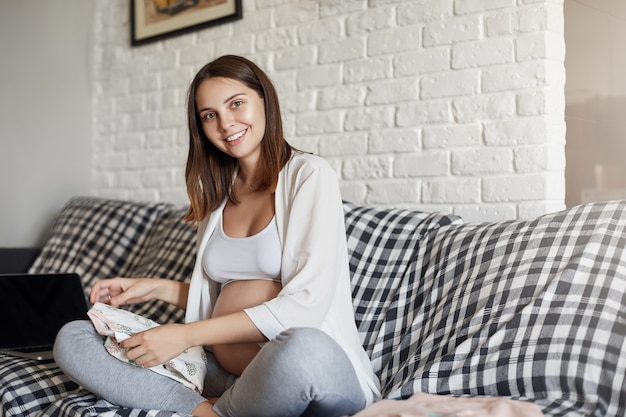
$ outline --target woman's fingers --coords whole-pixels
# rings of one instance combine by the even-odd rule
[[[127,349],[127,356],[130,360],[134,360],[137,364],[146,367],[153,367],[164,363],[180,354],[186,348],[181,343],[180,337],[175,336],[182,330],[183,325],[177,324],[170,324],[168,325],[158,326],[154,328],[137,333],[120,343],[120,347]]]
[[[104,279],[96,283],[92,289],[90,296],[91,303],[100,302],[114,306],[119,306],[147,301],[149,299],[145,294],[148,290],[145,285],[140,285],[144,280],[121,278],[114,278]]]
[[[124,292],[125,286],[121,278],[112,278],[110,279],[104,279],[96,282],[92,288],[90,295],[90,299],[91,303],[100,302],[109,304],[112,298]]]
[[[132,348],[127,348],[126,353],[127,358],[132,361],[139,366],[147,368],[161,364],[161,361],[157,360],[153,352],[140,345]]]
[[[141,358],[147,354],[146,349],[142,346],[138,337],[132,336],[131,337],[120,343],[120,347],[126,349],[126,355],[128,359],[134,361],[140,365],[145,362],[147,358]]]

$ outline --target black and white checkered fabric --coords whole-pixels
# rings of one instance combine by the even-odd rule
[[[389,362],[397,346],[396,333],[388,331],[388,324],[397,322],[396,317],[403,317],[391,303],[395,293],[403,290],[404,280],[424,237],[443,226],[453,224],[462,224],[460,218],[451,215],[394,209],[380,209],[356,206],[349,203],[344,203],[347,239],[350,256],[350,266],[352,277],[355,318],[363,340],[363,345],[370,356],[377,372]],[[385,320],[393,316],[393,321]]]
[[[626,202],[609,202],[584,205],[529,221],[514,221],[486,224],[456,224],[440,227],[425,236],[403,254],[395,253],[397,244],[377,237],[383,230],[382,225],[372,234],[373,226],[354,227],[348,240],[373,242],[353,254],[355,306],[359,325],[386,398],[405,398],[416,392],[456,395],[491,395],[533,401],[541,407],[546,416],[625,416],[626,409]],[[381,246],[395,248],[379,254],[392,261],[392,265],[384,263],[379,272],[360,273],[374,257],[380,263],[380,257],[366,254]],[[385,275],[387,266],[398,271]],[[363,237],[355,234],[355,229],[360,229]]]
[[[56,219],[49,237],[44,246],[41,254],[35,261],[29,272],[33,273],[65,271],[80,274],[87,291],[96,279],[125,275],[140,253],[148,236],[148,232],[156,223],[163,208],[164,204],[141,204],[112,200],[84,197],[78,197],[70,200],[61,210]]]
[[[89,197],[78,197],[70,200],[60,211],[40,255],[28,272],[35,273],[58,272],[74,272],[79,274],[87,295],[95,280],[118,276],[151,277],[167,278],[187,282],[190,278],[195,258],[196,231],[181,220],[187,209],[163,203],[138,203]],[[97,415],[128,416],[170,416],[174,414],[160,411],[131,410],[118,408],[87,393],[70,380],[53,364],[44,364],[25,359],[19,359],[0,354],[0,373],[3,416],[88,416]],[[159,323],[182,322],[184,314],[180,309],[160,301],[152,301],[147,303],[125,307],[130,310],[151,318]]]
[[[182,221],[187,209],[179,209],[167,206],[168,210],[163,210],[156,225],[151,229],[142,253],[138,256],[138,261],[133,264],[125,276],[133,277],[156,277],[188,282],[191,276],[194,264],[196,247],[196,229]],[[162,302],[157,300],[138,305],[128,306],[128,309],[143,316],[150,317],[157,323],[184,322],[184,311],[168,303]]]
[[[79,274],[87,294],[98,279],[120,276],[165,278],[183,281],[189,281],[195,257],[196,230],[181,221],[187,209],[163,203],[139,203],[88,197],[78,197],[70,200],[61,210],[53,226],[51,234],[29,272],[34,273],[59,272],[74,272]],[[129,310],[148,317],[160,323],[181,322],[185,313],[168,303],[153,301],[141,305],[127,306]]]
[[[418,391],[446,395],[492,395],[536,402],[547,416],[624,416],[626,412],[626,285],[626,201],[584,205],[533,220],[464,225],[457,217],[431,213],[368,208],[345,204],[356,319],[366,349],[379,376],[384,398],[405,398]],[[143,275],[185,280],[190,274],[195,248],[195,232],[179,220],[185,211],[167,205],[127,203],[93,199],[75,199],[61,213],[48,244],[34,268],[49,271],[69,265],[90,280],[117,275]],[[164,411],[120,409],[80,389],[55,367],[0,355],[0,373],[3,416],[175,416]],[[166,320],[180,320],[180,313],[157,305],[144,307],[141,313]],[[118,220],[109,224],[106,215]],[[61,223],[74,222],[73,228]]]
[[[12,357],[7,355],[0,354],[0,397],[2,402],[0,416],[36,416],[41,414],[45,409],[49,408],[51,403],[78,391],[79,387],[61,372],[59,368],[50,364],[40,363],[32,360]]]

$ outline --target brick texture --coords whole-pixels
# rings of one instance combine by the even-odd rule
[[[524,1],[414,0],[244,0],[244,19],[136,47],[130,46],[128,1],[122,0],[96,0],[94,43],[94,123],[93,140],[96,195],[137,200],[161,200],[186,204],[184,174],[187,146],[185,103],[188,84],[201,65],[224,53],[242,54],[258,63],[269,74],[279,91],[287,138],[294,146],[319,154],[331,162],[340,179],[343,198],[359,204],[453,212],[472,222],[529,217],[564,207],[564,86],[565,82],[562,2],[553,0]]]

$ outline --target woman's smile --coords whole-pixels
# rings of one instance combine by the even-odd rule
[[[245,129],[241,131],[230,136],[226,138],[226,142],[227,142],[231,145],[235,145],[241,142],[244,135],[247,131],[247,129]]]
[[[261,143],[264,137],[266,127],[264,101],[257,92],[238,80],[219,77],[205,79],[198,87],[196,94],[196,104],[204,133],[211,143],[221,151],[235,158],[250,167],[255,167],[259,157]]]

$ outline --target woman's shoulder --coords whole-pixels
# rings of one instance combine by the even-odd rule
[[[322,182],[326,184],[338,183],[338,178],[337,173],[333,168],[328,161],[316,155],[299,151],[294,151],[290,159],[284,167],[279,176],[279,181],[292,186],[302,183],[306,181]]]
[[[319,156],[314,154],[301,151],[295,150],[292,155],[286,166],[290,169],[294,169],[299,170],[303,169],[307,170],[316,170],[328,168],[332,169],[332,168],[329,162],[323,158]]]

